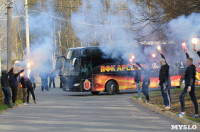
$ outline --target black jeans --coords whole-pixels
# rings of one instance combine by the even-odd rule
[[[148,82],[144,82],[144,80],[142,86],[142,91],[145,96],[147,101],[151,100],[149,98],[149,89],[148,91],[149,87],[149,83]]]
[[[36,84],[34,83],[32,83],[32,87],[35,89],[36,88]]]
[[[12,103],[15,103],[17,98],[17,87],[11,87],[12,93]]]
[[[29,103],[29,94],[31,93],[32,96],[34,101],[35,101],[35,98],[34,89],[35,88],[31,87],[27,89],[27,94],[28,92],[27,99],[27,103]]]
[[[194,105],[195,110],[195,114],[198,114],[198,105],[195,94],[195,88],[194,84],[191,88],[191,91],[189,93],[191,99]],[[187,95],[187,93],[188,85],[186,85],[179,98],[181,105],[181,112],[185,112],[185,104],[184,99]]]
[[[50,89],[52,82],[53,84],[54,89],[55,87],[55,79],[50,79],[49,83],[49,87]]]
[[[6,105],[10,105],[10,103],[11,95],[10,90],[8,86],[6,86],[2,87],[2,89],[5,97],[4,100],[4,104]]]

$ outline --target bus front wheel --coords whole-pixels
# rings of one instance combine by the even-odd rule
[[[106,90],[108,95],[115,95],[113,94],[117,93],[118,89],[118,85],[115,81],[111,80],[112,81],[108,81],[106,85]]]
[[[90,92],[94,95],[98,95],[100,93],[98,92]]]

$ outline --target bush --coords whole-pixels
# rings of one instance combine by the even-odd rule
[[[0,87],[0,105],[3,105],[4,103],[4,96],[1,86]],[[17,100],[22,100],[22,88],[18,87]],[[12,92],[10,88],[11,94],[12,97]],[[11,98],[11,102],[12,104],[12,100]]]

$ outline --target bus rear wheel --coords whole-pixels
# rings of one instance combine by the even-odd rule
[[[112,81],[108,81],[106,85],[106,90],[108,95],[115,95],[113,94],[117,93],[118,89],[118,85],[115,81],[111,80]]]
[[[94,95],[98,95],[100,93],[98,92],[90,92]]]

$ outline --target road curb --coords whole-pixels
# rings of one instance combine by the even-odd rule
[[[200,123],[195,122],[190,120],[186,118],[180,118],[176,116],[176,114],[169,111],[161,111],[161,108],[157,106],[147,103],[145,103],[142,101],[140,101],[135,98],[131,98],[131,100],[141,105],[142,106],[147,108],[155,112],[168,117],[177,121],[185,125],[195,125],[197,126],[197,130],[200,130]],[[175,123],[174,125],[176,125]]]

